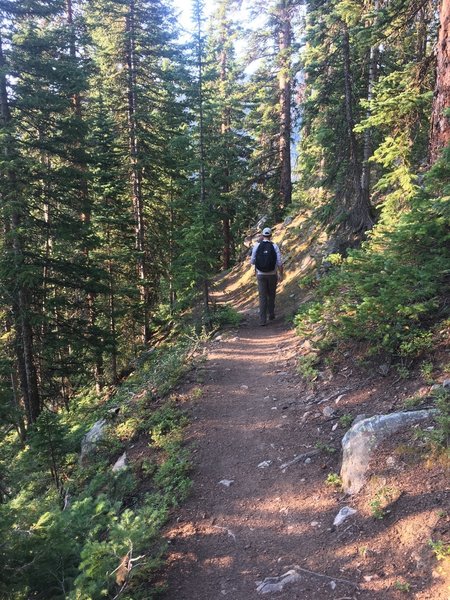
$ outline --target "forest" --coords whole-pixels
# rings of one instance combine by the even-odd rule
[[[300,304],[293,321],[300,332],[323,327],[322,350],[345,339],[365,344],[369,352],[413,360],[433,347],[435,333],[449,328],[450,205],[450,1],[444,0],[216,0],[213,6],[192,0],[191,34],[182,30],[175,5],[161,0],[0,0],[0,275],[0,449],[0,511],[1,555],[0,597],[7,599],[45,599],[150,598],[149,583],[165,552],[158,534],[168,515],[189,493],[189,459],[182,445],[183,416],[170,405],[160,404],[186,373],[197,348],[212,331],[234,315],[215,306],[211,293],[215,276],[245,258],[244,238],[262,222],[277,223],[302,212],[326,236],[320,273],[297,283],[309,291],[309,301]],[[112,457],[144,432],[150,436],[156,458],[118,476],[108,468]],[[81,441],[92,425],[120,405],[122,424],[114,428],[93,461],[79,459]],[[121,557],[133,555],[137,560],[132,579],[124,587],[116,576]],[[449,449],[450,411],[447,403],[441,443]],[[147,394],[141,398],[135,394],[144,384]]]

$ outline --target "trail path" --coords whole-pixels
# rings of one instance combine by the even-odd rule
[[[409,390],[393,371],[387,377],[362,369],[347,351],[331,369],[324,367],[312,390],[295,371],[302,344],[311,344],[297,337],[280,317],[266,327],[259,327],[255,302],[237,288],[246,305],[231,301],[245,310],[246,320],[238,330],[225,332],[209,344],[207,362],[197,370],[192,387],[202,389],[200,398],[191,392],[187,407],[192,421],[185,433],[193,455],[193,491],[165,532],[169,545],[165,600],[254,600],[266,597],[281,600],[402,600],[407,589],[415,600],[449,600],[449,580],[439,571],[428,541],[440,528],[445,532],[447,512],[436,509],[448,506],[447,479],[438,463],[426,471],[426,482],[420,460],[412,463],[407,452],[399,456],[398,449],[410,447],[411,437],[397,437],[378,454],[372,465],[373,484],[352,499],[326,484],[327,474],[340,472],[340,444],[346,429],[341,417],[390,412],[417,389],[413,380]],[[384,519],[374,519],[371,507],[377,491],[390,488],[400,490]],[[357,514],[339,527],[332,526],[335,516],[345,504],[357,509]],[[286,310],[286,294],[280,306]]]
[[[302,432],[301,417],[304,413],[304,400],[298,393],[299,379],[292,367],[299,341],[291,330],[278,319],[266,327],[258,327],[255,316],[235,334],[221,336],[212,346],[204,371],[203,393],[192,409],[193,420],[187,439],[193,444],[195,468],[193,493],[168,533],[171,546],[169,566],[169,599],[174,600],[213,600],[224,597],[243,600],[261,597],[256,582],[271,576],[279,577],[296,566],[328,574],[331,578],[302,574],[301,582],[290,582],[277,597],[302,599],[352,597],[353,586],[336,580],[333,576],[344,578],[341,572],[333,570],[333,558],[327,557],[326,530],[333,519],[334,504],[331,513],[315,493],[315,486],[322,486],[327,462],[317,457],[313,439]],[[312,451],[312,457],[284,469],[279,468],[297,455]],[[320,552],[320,565],[313,557]],[[331,586],[341,588],[337,596]],[[228,488],[221,480],[232,481]]]

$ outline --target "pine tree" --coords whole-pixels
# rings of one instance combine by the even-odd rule
[[[74,18],[66,13],[69,6],[59,2],[35,3],[23,11],[18,7],[8,13],[8,71],[13,77],[10,82],[13,100],[8,106],[6,80],[3,80],[3,106],[5,131],[14,161],[1,172],[8,174],[10,192],[5,186],[4,219],[5,229],[3,269],[11,286],[5,302],[11,304],[15,316],[10,326],[15,331],[17,360],[16,367],[28,424],[34,423],[42,407],[41,400],[68,405],[70,393],[77,377],[86,370],[85,351],[87,341],[92,342],[89,332],[90,320],[88,299],[98,288],[99,273],[89,261],[90,208],[83,190],[87,189],[85,136],[86,125],[81,118],[80,96],[86,84],[84,59],[74,48]]]
[[[88,6],[88,22],[94,45],[93,55],[97,70],[95,81],[102,81],[104,105],[114,118],[114,126],[128,174],[130,212],[133,217],[135,233],[134,249],[135,275],[131,277],[139,293],[139,301],[133,310],[133,326],[127,331],[141,330],[141,342],[147,342],[151,338],[150,315],[159,298],[161,278],[163,278],[165,257],[158,244],[161,236],[159,208],[162,199],[170,196],[172,166],[171,162],[170,139],[179,125],[172,106],[177,103],[176,97],[177,91],[173,84],[174,70],[173,65],[178,61],[177,52],[173,46],[174,34],[174,21],[170,8],[154,1],[140,0],[124,3],[117,0],[97,0]],[[163,206],[167,206],[167,202],[162,200]]]
[[[295,35],[300,17],[299,3],[291,0],[277,0],[268,4],[259,2],[253,8],[254,18],[266,17],[264,27],[253,33],[249,55],[252,61],[259,60],[260,64],[252,77],[249,87],[249,96],[252,100],[253,109],[249,116],[248,126],[260,149],[254,155],[254,167],[262,195],[267,197],[267,209],[277,217],[290,205],[292,199],[291,144],[293,134],[292,105],[293,92],[296,73],[293,56],[296,45]]]
[[[235,20],[237,4],[234,0],[225,0],[218,5],[217,10],[211,17],[207,50],[207,70],[206,85],[208,89],[209,99],[207,106],[206,146],[210,171],[209,186],[217,219],[217,235],[222,237],[221,264],[225,270],[231,266],[236,244],[236,238],[240,238],[249,222],[249,212],[253,212],[251,203],[249,159],[252,148],[250,136],[244,130],[246,104],[245,99],[244,81],[241,66],[236,58],[235,43],[241,33]]]
[[[446,112],[450,107],[450,46],[449,42],[450,34],[450,6],[448,2],[442,1],[440,7],[440,24],[437,47],[437,57],[436,80],[435,92],[432,115],[430,145],[430,162],[434,163],[438,157],[442,149],[447,146],[450,140],[450,126]]]

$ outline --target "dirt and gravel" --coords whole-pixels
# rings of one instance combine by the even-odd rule
[[[449,542],[450,514],[448,465],[441,457],[431,457],[410,430],[399,433],[380,448],[370,466],[368,483],[356,497],[346,497],[337,484],[341,458],[341,440],[353,416],[388,413],[403,407],[404,399],[421,393],[426,404],[427,386],[417,379],[402,380],[392,368],[361,365],[351,349],[345,349],[323,368],[314,384],[305,382],[296,370],[297,358],[308,342],[299,338],[285,320],[292,294],[279,294],[278,307],[284,314],[265,327],[258,327],[256,301],[237,288],[226,297],[243,311],[245,320],[239,328],[222,332],[208,345],[207,359],[192,375],[186,408],[190,416],[185,442],[192,448],[193,490],[185,505],[175,512],[165,534],[169,544],[168,563],[164,576],[167,584],[166,600],[250,600],[263,597],[296,600],[395,600],[407,597],[422,600],[450,600],[450,559],[438,561],[429,541]],[[358,512],[338,527],[332,524],[342,506],[354,508]]]

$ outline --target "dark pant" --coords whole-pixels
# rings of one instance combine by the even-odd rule
[[[260,323],[265,325],[267,317],[267,312],[270,320],[275,317],[275,298],[277,283],[277,274],[265,275],[257,275],[259,298],[259,307]]]

